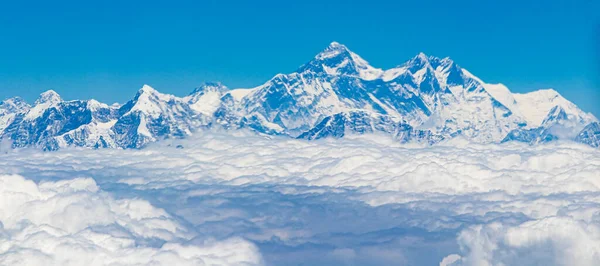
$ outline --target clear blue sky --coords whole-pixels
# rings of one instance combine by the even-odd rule
[[[0,7],[0,99],[18,95],[32,102],[43,90],[56,89],[65,99],[94,98],[108,103],[127,101],[145,82],[164,92],[183,96],[204,81],[220,81],[231,87],[251,87],[261,84],[276,74],[291,72],[308,60],[334,40],[345,44],[376,67],[387,68],[397,65],[420,52],[441,57],[448,56],[487,82],[501,82],[517,93],[552,87],[587,111],[592,111],[600,118],[600,44],[599,40],[600,4],[598,0],[410,1],[340,1],[336,0],[270,1],[167,1],[163,3],[143,1],[5,1]]]

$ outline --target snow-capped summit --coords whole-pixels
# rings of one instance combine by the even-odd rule
[[[34,120],[44,113],[48,109],[55,106],[61,102],[62,102],[60,95],[53,90],[48,90],[40,94],[33,107],[29,110],[25,116],[25,120]]]
[[[169,137],[182,137],[190,134],[197,125],[202,124],[197,120],[197,115],[184,98],[180,98],[173,95],[161,93],[148,85],[144,85],[138,92],[134,98],[119,108],[118,112],[119,116],[111,128],[114,133],[114,142],[118,147],[127,148],[139,148],[150,142]]]
[[[164,103],[172,100],[175,96],[160,93],[149,85],[143,85],[143,87],[138,91],[133,100],[132,100],[121,109],[126,111],[131,112],[139,111],[152,116],[157,116],[161,114],[164,110],[166,105]]]
[[[59,94],[53,90],[48,90],[44,92],[40,94],[40,95],[36,101],[35,104],[36,105],[47,103],[57,103],[61,101],[63,101],[62,100]]]
[[[592,114],[584,112],[574,104],[563,97],[554,89],[544,89],[523,94],[515,93],[513,95],[521,112],[527,121],[529,127],[536,127],[541,126],[545,119],[553,108],[557,106],[561,108],[567,116],[571,119],[585,125],[597,120]]]
[[[193,110],[206,116],[212,116],[221,105],[221,98],[229,89],[225,86],[219,82],[207,82],[195,89],[188,96],[184,97],[184,101],[188,103]]]
[[[415,56],[405,63],[402,65],[406,66],[409,71],[414,74],[418,71],[423,69],[430,68],[431,66],[429,59],[430,59],[427,55],[422,52],[421,52]]]
[[[306,72],[325,73],[329,75],[348,75],[358,77],[367,80],[372,80],[380,77],[383,73],[382,69],[377,69],[369,65],[369,63],[353,52],[349,50],[346,46],[336,42],[332,42],[327,48],[315,56],[313,60],[302,66],[298,70],[299,73]]]

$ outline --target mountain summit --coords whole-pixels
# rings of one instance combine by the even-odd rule
[[[314,59],[299,68],[297,72],[306,72],[325,73],[331,75],[347,75],[361,78],[367,80],[372,80],[380,77],[383,72],[381,69],[376,69],[369,65],[369,63],[340,43],[332,42],[325,50],[316,55]]]
[[[281,135],[310,140],[331,137],[339,138],[351,134],[380,133],[390,135],[402,142],[420,142],[432,144],[459,136],[480,143],[493,143],[519,141],[533,144],[561,139],[575,140],[593,146],[597,145],[597,118],[583,111],[553,90],[542,90],[524,94],[514,94],[504,85],[486,83],[450,59],[419,54],[394,68],[385,70],[373,67],[365,60],[340,43],[334,42],[292,73],[277,75],[260,86],[247,89],[230,89],[219,83],[207,83],[193,90],[189,95],[182,97],[161,93],[145,84],[131,100],[123,105],[105,105],[94,100],[82,101],[63,101],[55,91],[43,92],[32,107],[16,97],[0,103],[0,138],[12,141],[14,147],[34,146],[49,150],[72,146],[99,148],[140,148],[151,142],[166,138],[184,137],[202,128],[219,127],[226,129],[247,128],[261,134]]]

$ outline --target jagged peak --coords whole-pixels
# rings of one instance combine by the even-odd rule
[[[423,52],[419,52],[418,54],[400,66],[404,66],[414,70],[415,71],[423,68],[428,66],[434,69],[440,66],[449,66],[454,63],[449,57],[441,58],[435,56],[427,55]]]
[[[304,72],[325,73],[331,75],[350,75],[359,77],[366,80],[372,80],[380,77],[384,72],[380,69],[374,68],[365,60],[355,53],[351,51],[344,45],[337,42],[333,42],[321,52],[315,56],[313,60],[305,64],[298,69],[298,72]]]
[[[400,67],[404,67],[413,74],[420,70],[421,70],[425,68],[432,68],[431,64],[427,55],[422,52],[421,52],[415,56],[400,66]]]
[[[344,45],[334,41],[322,51],[315,56],[316,61],[317,60],[324,60],[330,58],[331,58],[344,54],[350,57],[351,51]]]

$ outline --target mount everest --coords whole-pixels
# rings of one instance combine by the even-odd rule
[[[219,83],[206,83],[183,98],[161,93],[145,84],[132,99],[123,105],[107,105],[94,100],[81,100],[65,101],[54,91],[43,92],[32,106],[17,97],[0,102],[0,139],[11,143],[12,147],[37,147],[46,150],[54,150],[65,147],[116,148],[140,148],[151,142],[166,138],[178,138],[190,135],[195,131],[213,127],[229,129],[247,128],[262,134],[280,135],[311,140],[329,137],[339,138],[349,134],[379,133],[388,134],[402,142],[418,142],[432,144],[456,137],[462,137],[477,143],[494,143],[517,141],[534,144],[563,139],[576,141],[596,147],[600,146],[600,129],[597,118],[583,111],[553,90],[541,90],[523,94],[512,93],[503,84],[488,84],[461,67],[449,58],[438,58],[421,53],[408,61],[391,69],[385,70],[376,68],[341,44],[335,42],[291,74],[279,74],[260,86],[248,89],[230,89]]]

